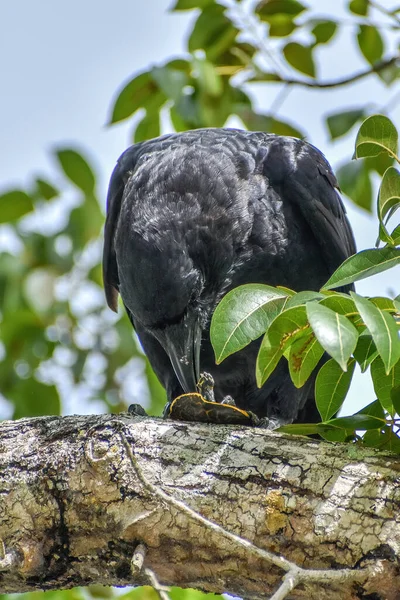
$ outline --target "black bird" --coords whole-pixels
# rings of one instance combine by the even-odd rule
[[[231,129],[200,129],[177,134],[171,134],[133,145],[122,154],[112,175],[108,192],[103,265],[105,288],[108,305],[117,312],[118,292],[153,368],[166,390],[169,402],[181,394],[195,391],[200,370],[211,373],[215,381],[215,397],[218,402],[228,395],[233,397],[238,407],[270,419],[275,426],[296,421],[318,421],[313,397],[312,378],[302,389],[296,389],[290,379],[286,360],[282,359],[274,373],[260,390],[256,387],[255,365],[259,342],[254,342],[216,367],[209,335],[210,319],[217,304],[225,293],[236,286],[247,283],[261,283],[285,286],[298,291],[319,289],[342,262],[356,251],[353,235],[337,190],[338,184],[330,166],[321,152],[309,143],[295,138]]]

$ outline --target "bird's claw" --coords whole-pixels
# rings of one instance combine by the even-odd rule
[[[207,373],[208,372],[204,372],[200,374],[199,379],[197,383],[197,387],[198,391],[205,400],[209,402],[215,402],[214,389],[214,380],[211,374]]]

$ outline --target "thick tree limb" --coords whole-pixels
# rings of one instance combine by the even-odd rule
[[[400,599],[400,487],[400,463],[397,457],[344,445],[335,445],[248,428],[182,423],[108,415],[99,417],[53,417],[4,422],[0,427],[0,535],[5,546],[0,553],[0,590],[6,592],[61,588],[87,584],[126,585],[147,583],[152,574],[161,585],[189,586],[216,592],[225,591],[248,598],[276,597],[354,600],[364,596],[392,600]]]

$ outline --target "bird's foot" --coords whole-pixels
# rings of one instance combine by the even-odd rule
[[[211,374],[207,373],[208,372],[204,372],[200,374],[199,379],[197,383],[197,389],[200,394],[206,401],[211,402],[215,402],[214,389],[214,380]]]
[[[236,407],[236,404],[232,396],[228,395],[226,396],[225,396],[221,402],[221,404],[231,406]]]
[[[128,413],[133,416],[138,416],[145,417],[149,416],[143,407],[139,404],[135,403],[136,404],[131,404],[128,408]]]

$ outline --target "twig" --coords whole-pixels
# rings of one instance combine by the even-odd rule
[[[255,546],[252,542],[230,532],[199,514],[184,503],[167,494],[161,489],[147,480],[140,467],[123,430],[123,424],[118,420],[120,435],[128,456],[139,480],[145,489],[162,500],[168,506],[173,506],[181,512],[186,513],[189,517],[236,544],[236,545],[246,549],[254,556],[264,559],[287,572],[280,587],[270,600],[282,600],[298,585],[305,582],[314,583],[340,583],[351,581],[362,583],[371,573],[370,567],[356,570],[351,569],[329,570],[303,569],[281,556],[276,555],[268,551]],[[168,600],[161,596],[162,600]]]
[[[389,18],[393,19],[397,24],[400,24],[400,18],[393,12],[380,5],[379,3],[374,1],[375,0],[369,0],[369,2],[370,6],[374,8]]]
[[[150,584],[156,592],[161,600],[170,600],[169,592],[169,588],[160,584],[154,572],[151,569],[147,568],[144,571],[148,579]]]
[[[281,78],[280,82],[289,85],[296,85],[311,88],[325,89],[344,86],[351,83],[358,81],[374,73],[378,73],[386,68],[395,64],[399,59],[399,54],[388,59],[377,63],[367,70],[361,71],[353,75],[347,76],[341,79],[332,80],[323,82],[324,81],[315,81],[309,80]]]

